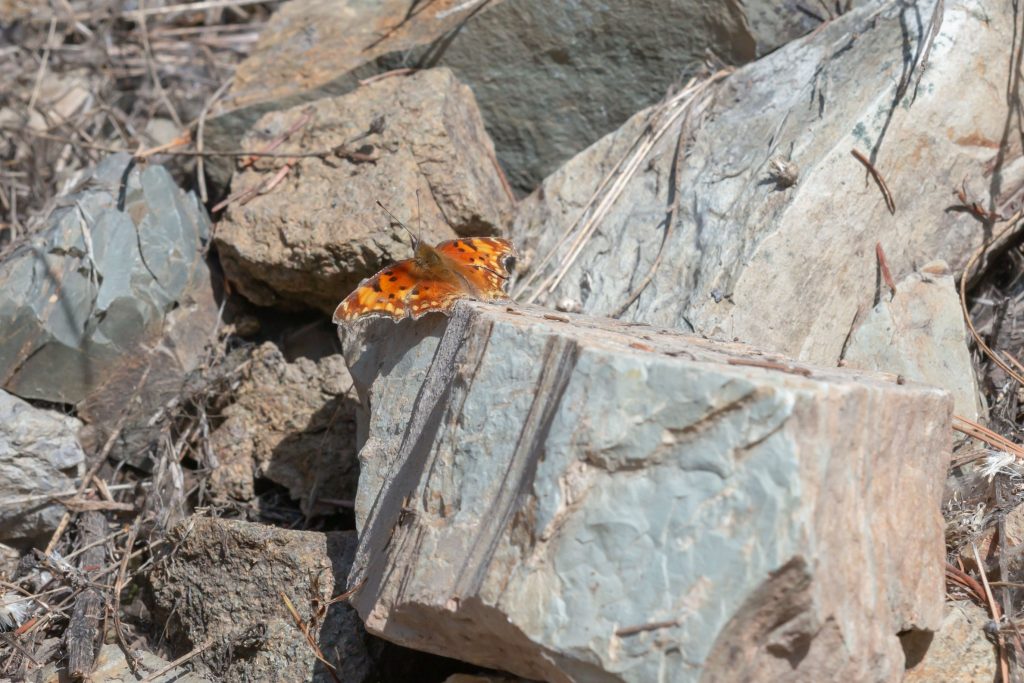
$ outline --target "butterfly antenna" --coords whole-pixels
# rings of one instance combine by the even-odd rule
[[[416,191],[417,205],[417,231],[421,240],[422,238],[423,226],[421,209],[420,204],[420,191],[418,188]]]
[[[387,213],[389,217],[399,225],[409,234],[412,241],[413,250],[417,248],[419,241],[409,228],[391,212],[378,200],[376,202],[379,207]]]

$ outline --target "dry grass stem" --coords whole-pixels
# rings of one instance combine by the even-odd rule
[[[565,232],[556,244],[523,282],[518,285],[514,298],[519,299],[529,290],[535,279],[542,274],[555,254],[562,254],[561,259],[553,272],[522,300],[526,303],[532,303],[545,294],[552,293],[567,273],[589,239],[597,229],[650,152],[665,133],[672,128],[687,113],[697,97],[731,74],[735,69],[724,68],[702,81],[693,78],[678,92],[650,112],[647,127],[615,167],[606,175],[593,193],[577,219]],[[572,240],[567,249],[563,249]]]
[[[995,449],[1009,453],[1015,456],[1020,460],[1024,460],[1024,446],[1019,445],[991,430],[973,421],[954,414],[953,429],[987,444]]]
[[[883,281],[890,290],[891,296],[895,296],[896,292],[896,285],[890,270],[886,256],[880,241],[876,245],[876,256]]]
[[[992,594],[985,569],[985,565],[982,561],[976,545],[972,545],[973,554],[978,567],[984,591],[984,596],[993,620],[998,625],[1002,618],[1002,613]],[[997,632],[995,637],[1000,666],[1000,673],[1004,682],[1010,681],[1009,670],[1005,641],[1001,633]]]
[[[1020,226],[1022,216],[1024,216],[1024,210],[1021,210],[1008,219],[1008,225],[993,238],[979,247],[972,255],[968,261],[961,276],[959,290],[961,307],[964,318],[973,339],[978,348],[994,363],[1016,381],[1024,384],[1024,375],[1013,368],[993,351],[977,331],[967,305],[966,293],[969,280],[971,279],[979,262],[992,245],[999,243],[1008,236],[1016,233]]]
[[[867,171],[874,180],[882,193],[885,202],[890,214],[895,214],[896,208],[893,197],[882,175],[866,155],[856,149],[852,149],[851,154],[860,162],[864,165]]]
[[[310,630],[295,608],[292,602],[284,591],[280,591],[279,594],[297,627],[303,635],[318,661],[322,663],[332,678],[337,683],[341,683],[336,673],[336,668],[331,663],[327,661]]]

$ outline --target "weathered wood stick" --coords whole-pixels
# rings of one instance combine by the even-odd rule
[[[65,643],[68,656],[68,671],[72,680],[85,680],[91,675],[94,665],[101,618],[103,611],[103,597],[98,589],[88,586],[78,595],[65,636]],[[82,545],[88,545],[106,535],[106,524],[104,515],[97,511],[83,512],[80,518]],[[105,556],[104,545],[97,545],[82,553],[79,566],[86,572],[95,571],[103,566]]]

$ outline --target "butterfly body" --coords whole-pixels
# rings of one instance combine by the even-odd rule
[[[429,312],[449,312],[456,299],[469,298],[487,301],[507,299],[506,286],[517,253],[510,241],[498,238],[477,237],[445,241],[433,247],[420,241],[416,245],[413,258],[400,261],[385,268],[372,277],[364,280],[337,308],[334,314],[334,322],[341,323],[372,316],[388,317],[396,321],[409,317],[416,319]]]

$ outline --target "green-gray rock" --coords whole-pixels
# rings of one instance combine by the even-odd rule
[[[364,404],[362,471],[356,505],[361,539],[349,585],[365,582],[352,600],[370,631],[401,644],[547,681],[648,682],[823,680],[897,681],[905,668],[901,636],[936,630],[942,616],[944,539],[939,509],[950,451],[951,397],[940,390],[869,373],[810,366],[739,344],[709,341],[662,329],[529,307],[460,303],[450,320],[438,315],[396,324],[378,319],[344,329],[346,357]]]
[[[137,167],[127,174],[123,211],[117,207],[129,155],[119,154],[107,158],[79,184],[76,192],[60,199],[45,228],[28,243],[13,251],[0,264],[0,386],[21,397],[75,405],[125,371],[145,347],[160,339],[166,317],[198,288],[209,289],[207,268],[201,251],[208,232],[208,219],[193,197],[180,190],[166,170],[156,164]],[[121,392],[118,398],[121,405],[130,397]]]

